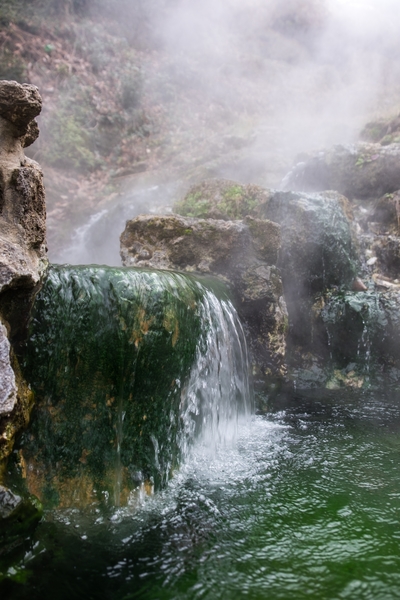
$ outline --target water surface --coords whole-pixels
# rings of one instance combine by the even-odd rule
[[[2,567],[5,578],[0,588],[2,598],[41,600],[74,598],[97,599],[231,599],[352,598],[374,600],[400,598],[400,486],[399,469],[400,447],[400,394],[388,391],[378,394],[370,392],[321,392],[279,398],[268,415],[254,417],[251,423],[242,426],[236,443],[211,451],[208,444],[200,444],[164,491],[152,496],[138,492],[137,505],[104,513],[93,507],[84,512],[76,510],[48,512],[31,540],[27,540],[24,558]]]

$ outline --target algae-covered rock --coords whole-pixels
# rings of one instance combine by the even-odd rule
[[[349,198],[369,199],[377,198],[386,193],[391,193],[400,188],[400,143],[394,143],[384,147],[379,144],[361,143],[350,145],[337,145],[332,148],[307,157],[301,162],[294,166],[284,179],[281,186],[286,190],[309,191],[336,190]]]
[[[48,505],[70,506],[101,502],[116,504],[127,501],[130,491],[146,479],[158,487],[166,481],[179,462],[181,449],[182,415],[189,375],[196,357],[212,324],[205,319],[206,289],[190,277],[173,273],[102,267],[58,267],[52,266],[36,299],[24,361],[24,374],[37,395],[29,430],[22,435],[20,453],[28,489]]]
[[[199,219],[177,216],[153,216],[143,215],[128,221],[121,237],[121,255],[124,266],[148,267],[213,274],[224,278],[230,285],[236,301],[239,314],[243,319],[248,332],[254,363],[262,373],[281,378],[284,371],[287,329],[287,312],[280,273],[276,265],[280,248],[280,227],[274,222],[249,217],[243,221],[229,221],[210,219]]]
[[[230,220],[242,219],[248,215],[258,218],[261,214],[260,209],[269,199],[271,192],[259,186],[251,184],[244,185],[234,181],[222,179],[206,179],[200,183],[192,186],[181,201],[176,202],[173,208],[177,214],[188,217],[207,218]]]

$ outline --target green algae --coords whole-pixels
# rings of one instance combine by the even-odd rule
[[[64,506],[99,501],[112,502],[127,501],[130,491],[138,485],[138,481],[146,481],[158,487],[164,483],[179,460],[179,436],[182,425],[179,409],[183,389],[193,363],[200,338],[206,327],[200,318],[199,304],[205,289],[189,277],[180,274],[89,266],[85,267],[51,266],[36,300],[23,362],[24,374],[36,395],[36,404],[29,429],[20,440],[21,459],[29,490],[40,498],[46,506]]]

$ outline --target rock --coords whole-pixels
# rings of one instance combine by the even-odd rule
[[[352,212],[349,202],[345,197],[335,192],[327,192],[310,194],[267,190],[257,186],[245,186],[228,180],[206,180],[202,184],[192,187],[182,201],[175,204],[175,210],[196,215],[201,214],[209,218],[214,214],[224,219],[243,217],[249,213],[258,217],[253,223],[261,223],[267,219],[280,225],[281,247],[277,261],[272,255],[265,259],[270,264],[277,265],[282,275],[284,294],[289,314],[291,337],[294,343],[306,346],[312,344],[311,328],[313,296],[333,286],[344,286],[350,288],[355,277],[358,265],[356,247],[351,226]],[[262,239],[262,233],[255,237],[253,231],[253,244]],[[251,221],[246,221],[251,229]]]
[[[400,188],[400,143],[394,143],[387,146],[370,143],[359,143],[352,145],[338,145],[329,150],[323,151],[305,158],[302,162],[300,162],[287,174],[282,183],[282,189],[287,190],[310,191],[335,190],[349,198],[369,199],[378,197],[386,193],[391,193]]]
[[[43,510],[40,502],[33,496],[29,495],[23,498],[5,487],[0,485],[0,556],[15,549],[18,546],[23,543],[25,535],[37,525],[42,518]]]
[[[373,250],[377,257],[379,270],[383,275],[396,279],[400,277],[400,237],[393,235],[380,235],[375,238],[373,246]]]
[[[355,278],[352,284],[351,289],[354,291],[366,291],[367,289],[367,287],[360,278]]]
[[[42,100],[37,87],[29,84],[20,84],[14,81],[6,81],[2,80],[0,87],[0,116],[14,126],[14,136],[18,138],[26,135],[32,121],[40,114],[42,106]]]
[[[309,347],[310,351],[315,350],[312,332],[312,308],[314,296],[332,287],[350,287],[357,271],[357,255],[350,222],[351,212],[347,199],[335,192],[326,192],[318,194],[303,194],[292,192],[274,192],[263,208],[263,216],[281,225],[281,250],[278,265],[282,274],[284,292],[289,314],[291,345]]]
[[[400,115],[393,118],[380,119],[369,122],[366,124],[360,134],[360,139],[369,142],[378,142],[382,145],[386,145],[400,142]]]
[[[243,319],[247,330],[254,361],[263,374],[281,377],[284,372],[287,326],[287,313],[279,270],[276,266],[280,244],[280,227],[268,220],[260,220],[249,217],[244,221],[227,221],[211,219],[198,219],[176,216],[154,216],[142,215],[128,222],[121,236],[121,258],[124,266],[149,267],[207,274],[223,277],[230,284],[236,300],[238,312]]]
[[[346,198],[336,192],[326,192],[318,194],[303,194],[291,192],[278,192],[251,185],[246,186],[232,181],[215,179],[205,181],[191,188],[182,201],[175,204],[174,209],[180,214],[194,217],[215,218],[215,214],[221,219],[242,219],[247,215],[272,221],[281,225],[282,247],[279,264],[288,280],[296,279],[297,289],[307,287],[306,294],[320,291],[330,286],[350,283],[354,278],[356,254],[351,226],[352,210]],[[275,264],[272,256],[268,258],[270,264]]]
[[[287,281],[286,294],[295,282],[296,296],[308,296],[332,286],[347,285],[353,280],[356,268],[357,254],[350,221],[351,211],[347,199],[335,192],[326,192],[318,194],[303,194],[291,192],[275,192],[270,198],[263,211],[263,216],[281,225],[282,249],[279,263],[284,277]]]
[[[400,289],[395,287],[390,287],[383,291],[349,292],[340,295],[334,294],[327,295],[316,314],[321,318],[324,325],[328,341],[327,346],[336,364],[341,368],[351,363],[357,364],[371,375],[387,371],[392,367],[400,368],[400,348],[398,342],[398,333],[400,326]]]
[[[396,233],[400,233],[400,190],[397,190],[393,193],[388,193],[379,198],[374,207],[370,216],[370,220],[381,225],[384,230],[388,229],[392,232]]]
[[[10,352],[11,350],[9,341],[7,335],[7,331],[3,324],[0,323],[0,371],[1,375],[0,384],[0,417],[11,413],[15,406],[17,401],[17,390],[14,372],[11,365]]]
[[[1,350],[0,369],[1,392],[0,409],[0,460],[6,457],[11,450],[15,433],[27,423],[32,402],[32,394],[21,376],[14,350],[24,337],[31,306],[43,273],[47,265],[46,252],[45,197],[42,172],[37,163],[25,157],[23,148],[32,143],[38,134],[37,124],[33,120],[41,111],[41,100],[38,90],[35,86],[0,80],[0,320],[0,346]]]

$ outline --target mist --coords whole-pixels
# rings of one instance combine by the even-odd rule
[[[194,0],[152,1],[146,10],[146,25],[152,40],[140,39],[143,94],[149,101],[160,105],[166,134],[162,141],[163,154],[157,165],[146,173],[116,180],[112,201],[93,206],[92,217],[86,215],[79,227],[87,225],[83,254],[76,250],[76,231],[70,242],[53,254],[52,259],[58,262],[105,262],[119,265],[118,238],[126,219],[149,210],[168,211],[190,185],[206,177],[222,177],[278,189],[282,179],[301,153],[311,152],[336,144],[348,144],[356,141],[364,124],[372,118],[397,113],[400,107],[400,42],[397,29],[400,8],[393,0],[348,2],[344,0],[268,0],[206,0],[200,3]],[[137,32],[134,5],[126,12],[127,3],[114,2],[115,13],[111,32],[129,36],[129,28]],[[147,150],[150,158],[160,151],[155,145]],[[99,234],[98,226],[108,230],[108,239]],[[134,47],[138,40],[133,36],[128,41]],[[156,195],[148,192],[157,188]]]

